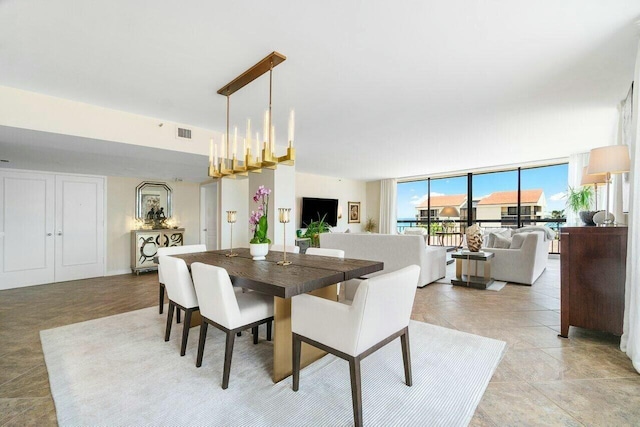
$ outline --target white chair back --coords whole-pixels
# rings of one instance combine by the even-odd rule
[[[165,281],[164,283],[169,299],[186,308],[198,307],[198,299],[196,295],[193,283],[186,264],[184,260],[165,255],[159,257],[159,265],[162,269]]]
[[[191,265],[194,284],[199,301],[201,301],[200,308],[201,315],[229,329],[233,329],[237,327],[241,326],[241,316],[239,306],[237,300],[229,275],[225,269],[218,267],[196,262]]]
[[[289,253],[293,253],[298,254],[300,250],[300,247],[295,245],[290,245],[272,244],[270,248],[271,251],[277,251],[284,252],[286,247],[286,252]]]
[[[355,318],[359,319],[359,325],[354,325],[355,341],[356,345],[355,354],[359,354],[394,333],[408,326],[416,291],[416,285],[421,269],[415,264],[402,269],[365,280],[358,287],[351,308],[361,313]]]
[[[344,250],[337,249],[319,248],[311,247],[306,250],[305,254],[312,255],[326,256],[331,257],[340,258],[344,258],[345,255]]]
[[[198,244],[196,245],[188,245],[165,247],[161,247],[157,249],[156,256],[161,257],[159,256],[174,255],[201,252],[206,252],[206,245],[202,244]],[[158,265],[158,275],[159,283],[164,284],[164,279],[161,267]]]

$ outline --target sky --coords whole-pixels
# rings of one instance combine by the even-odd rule
[[[522,169],[521,176],[521,190],[542,189],[546,200],[545,212],[565,209],[566,196],[568,177],[568,163],[557,165],[527,169]],[[517,170],[502,172],[473,175],[473,199],[485,196],[497,191],[517,191]],[[397,215],[398,219],[415,219],[416,211],[416,206],[427,198],[427,180],[402,183],[398,183]],[[435,179],[431,180],[431,191],[433,196],[442,195],[467,194],[467,175],[459,177]]]

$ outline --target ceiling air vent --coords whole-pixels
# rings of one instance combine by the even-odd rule
[[[176,134],[177,138],[184,139],[189,139],[189,141],[192,137],[192,133],[191,129],[177,127],[177,132]]]

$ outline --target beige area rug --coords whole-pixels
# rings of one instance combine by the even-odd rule
[[[236,339],[229,388],[222,391],[221,382],[225,335],[214,328],[209,329],[202,368],[195,367],[199,327],[191,329],[186,356],[179,357],[180,330],[175,324],[170,342],[163,341],[165,317],[158,315],[156,307],[43,331],[40,335],[60,426],[78,425],[229,426],[331,426],[353,424],[348,363],[329,355],[302,370],[300,391],[292,392],[290,378],[275,384],[270,380],[273,344],[262,340],[254,346],[248,332]],[[363,408],[364,423],[368,426],[467,426],[505,350],[504,342],[414,321],[409,325],[413,375],[413,387],[404,385],[403,366],[399,339],[362,361]]]

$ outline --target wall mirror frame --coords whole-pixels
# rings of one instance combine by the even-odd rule
[[[172,189],[167,184],[163,182],[144,181],[136,187],[136,219],[142,221],[147,221],[152,219],[148,217],[152,207],[155,214],[161,208],[166,219],[172,218]]]

